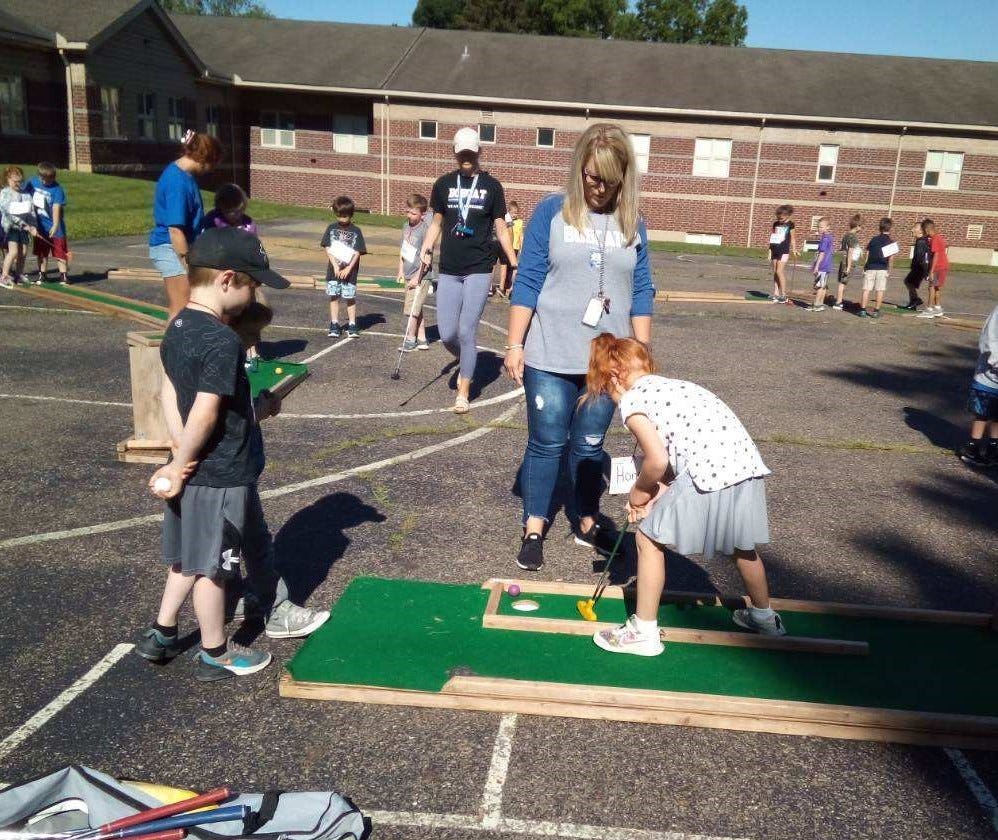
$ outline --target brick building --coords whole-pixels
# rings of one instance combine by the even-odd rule
[[[866,215],[868,232],[879,215],[892,215],[901,234],[919,217],[933,216],[948,236],[953,260],[998,264],[998,65],[989,63],[737,48],[652,44],[279,20],[171,16],[149,0],[75,0],[0,0],[0,158],[28,160],[47,156],[79,169],[152,176],[176,153],[175,139],[189,126],[217,133],[229,152],[221,177],[237,179],[257,197],[321,206],[343,191],[373,212],[398,212],[410,191],[427,192],[433,178],[451,168],[450,138],[460,125],[479,125],[486,141],[484,163],[526,210],[564,180],[573,142],[593,120],[616,120],[633,134],[642,174],[642,206],[653,238],[740,245],[765,245],[775,204],[794,203],[798,226],[806,230],[819,215],[830,216],[837,231],[854,210]]]

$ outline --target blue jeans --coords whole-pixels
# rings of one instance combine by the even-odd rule
[[[578,400],[585,392],[585,376],[552,373],[525,366],[523,381],[527,403],[528,441],[520,475],[524,521],[531,516],[549,520],[553,495],[558,480],[561,457],[567,444],[569,448],[569,469],[574,492],[575,514],[579,517],[596,516],[599,511],[599,500],[603,490],[604,439],[615,412],[615,403],[606,394],[579,406]]]

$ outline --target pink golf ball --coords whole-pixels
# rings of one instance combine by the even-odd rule
[[[507,590],[509,595],[514,598],[520,595],[521,589],[519,585],[515,584],[510,584]]]

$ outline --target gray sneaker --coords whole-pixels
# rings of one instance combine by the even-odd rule
[[[406,338],[403,342],[402,346],[399,349],[404,352],[409,352],[413,351],[417,349],[417,341],[412,338]]]
[[[289,601],[283,601],[272,610],[265,625],[265,633],[270,638],[301,638],[309,635],[325,623],[330,615],[329,611],[323,610],[316,610],[296,605]]]
[[[201,682],[212,682],[255,673],[267,667],[272,660],[272,655],[268,652],[256,650],[229,642],[226,652],[218,657],[209,656],[203,649],[196,654],[195,678]]]
[[[761,621],[754,618],[750,610],[747,608],[735,610],[732,615],[733,621],[739,626],[763,635],[774,636],[785,636],[786,631],[779,613],[774,613],[771,618]]]
[[[421,339],[416,341],[416,350],[422,351],[429,350],[429,342],[425,339]]]

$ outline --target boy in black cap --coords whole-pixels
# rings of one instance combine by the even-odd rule
[[[165,661],[178,653],[177,619],[180,608],[190,594],[202,637],[196,676],[202,682],[255,673],[270,664],[271,654],[227,643],[224,627],[225,580],[245,559],[250,583],[280,589],[267,623],[268,636],[306,635],[327,620],[328,612],[316,612],[292,605],[273,568],[271,542],[256,485],[265,463],[259,421],[280,412],[280,400],[265,390],[253,401],[245,368],[245,352],[235,332],[225,323],[250,305],[260,284],[279,289],[289,287],[288,281],[270,269],[266,253],[258,238],[238,228],[215,228],[202,233],[188,252],[190,301],[170,322],[160,349],[165,372],[161,401],[174,447],[172,461],[155,472],[148,483],[154,495],[167,501],[162,534],[163,561],[170,567],[156,622],[144,634],[135,651],[151,661]]]

